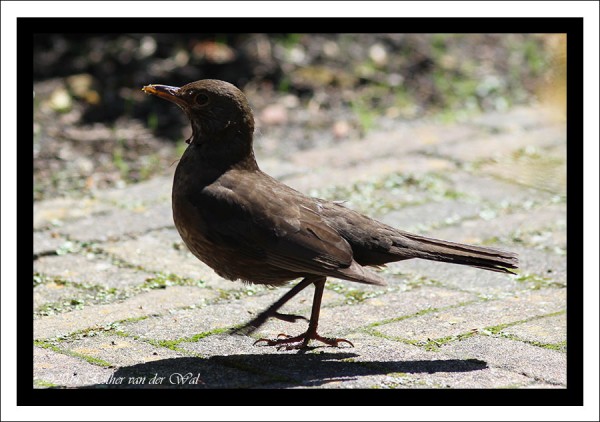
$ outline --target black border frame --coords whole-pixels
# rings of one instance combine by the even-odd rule
[[[362,28],[375,27],[381,32],[440,33],[567,33],[567,173],[567,219],[568,223],[567,242],[571,250],[567,257],[567,266],[572,269],[567,289],[568,320],[567,389],[467,390],[272,390],[267,394],[225,394],[218,390],[194,391],[194,395],[184,394],[178,389],[120,389],[118,402],[111,389],[33,389],[32,379],[25,375],[33,371],[33,350],[29,333],[33,333],[31,284],[23,282],[31,276],[23,263],[17,267],[17,327],[17,405],[219,405],[228,406],[251,405],[315,405],[319,404],[351,406],[362,405],[531,405],[539,406],[583,405],[583,283],[576,270],[583,267],[583,244],[580,236],[583,231],[583,18],[168,18],[17,18],[17,79],[15,88],[17,92],[17,152],[19,157],[32,157],[31,129],[33,124],[33,98],[25,88],[32,83],[33,60],[32,51],[34,33],[62,32],[90,35],[96,33],[192,32],[196,27],[204,32],[220,33],[225,28],[236,29],[228,32],[251,32],[258,27],[265,33],[309,32],[366,32]],[[33,161],[18,160],[17,225],[20,234],[27,232],[29,214],[25,209],[32,205],[31,186],[24,180],[31,180]],[[19,235],[17,243],[18,257],[22,258],[33,249],[33,237]]]

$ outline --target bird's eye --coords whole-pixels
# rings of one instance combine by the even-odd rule
[[[202,106],[204,106],[208,104],[209,102],[209,96],[203,93],[199,93],[195,98],[195,101],[197,105]]]

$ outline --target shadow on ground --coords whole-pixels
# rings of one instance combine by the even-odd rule
[[[488,367],[486,362],[474,359],[460,360],[456,359],[442,360],[384,361],[356,362],[351,360],[359,355],[352,353],[324,353],[315,354],[249,354],[211,357],[206,359],[187,357],[161,360],[119,368],[107,382],[88,386],[81,388],[239,388],[258,387],[276,384],[277,388],[294,387],[318,387],[331,382],[351,380],[366,376],[394,374],[479,371]]]

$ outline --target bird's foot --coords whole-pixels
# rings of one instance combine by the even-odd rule
[[[262,338],[254,342],[255,345],[261,342],[265,342],[267,346],[275,346],[277,350],[284,349],[286,350],[301,349],[307,348],[310,340],[316,340],[333,347],[340,347],[340,343],[346,343],[352,347],[354,347],[353,343],[346,339],[323,337],[319,335],[315,332],[314,334],[310,334],[307,332],[296,336],[292,336],[284,334],[279,334],[277,339],[270,339]]]

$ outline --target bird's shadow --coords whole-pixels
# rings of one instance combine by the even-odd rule
[[[82,388],[193,388],[212,389],[235,388],[278,388],[301,387],[319,387],[332,382],[354,380],[366,376],[394,374],[398,375],[416,373],[459,372],[479,371],[487,368],[487,362],[473,359],[420,360],[402,361],[354,361],[359,355],[355,353],[341,352],[322,352],[301,354],[282,353],[272,354],[243,354],[208,357],[210,358],[186,357],[165,359],[118,368],[105,382],[89,385]]]

